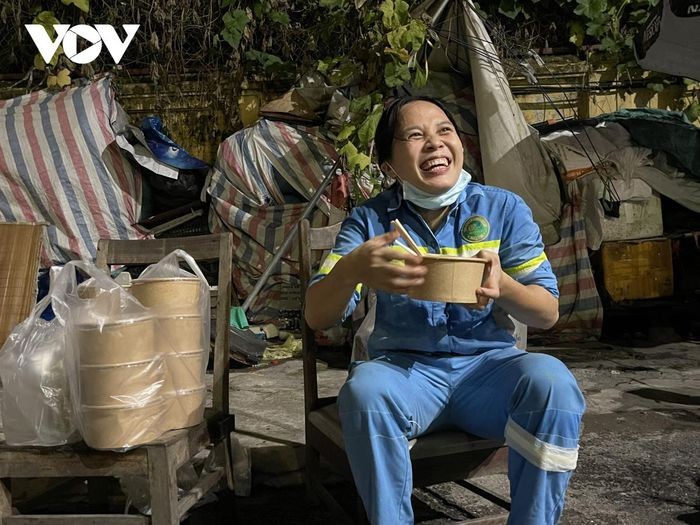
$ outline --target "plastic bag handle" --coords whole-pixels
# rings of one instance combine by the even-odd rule
[[[200,280],[209,288],[211,288],[208,283],[206,279],[193,257],[185,251],[181,249],[176,249],[169,255],[174,255],[184,261]]]
[[[79,269],[88,276],[94,279],[97,287],[107,290],[112,290],[116,288],[120,288],[118,284],[111,279],[106,273],[91,262],[79,260],[74,260],[66,263],[56,276],[54,284],[52,283],[49,295],[51,297],[53,309],[56,316],[62,324],[65,324],[66,315],[70,308],[61,298],[70,297],[76,300],[81,300],[77,295],[77,288],[78,284],[75,275],[75,268]]]

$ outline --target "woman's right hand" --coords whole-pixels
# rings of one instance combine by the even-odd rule
[[[394,293],[405,294],[415,287],[423,284],[427,269],[422,263],[422,257],[410,253],[404,250],[398,250],[389,246],[400,236],[398,232],[394,230],[375,237],[363,243],[348,254],[350,276],[355,283],[360,282],[374,289]],[[403,264],[396,263],[401,260]]]

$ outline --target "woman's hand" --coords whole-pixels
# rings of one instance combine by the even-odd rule
[[[412,288],[423,284],[427,269],[422,263],[422,257],[413,255],[407,251],[395,249],[389,246],[400,236],[396,230],[372,238],[360,245],[348,255],[348,270],[355,283],[360,282],[372,288],[388,292],[401,294],[408,293]],[[401,260],[403,264],[396,263]]]
[[[550,328],[555,324],[558,318],[558,299],[543,287],[535,284],[523,285],[511,277],[502,270],[498,254],[482,250],[474,256],[487,260],[482,286],[476,289],[477,305],[464,305],[470,308],[483,310],[491,300],[496,301],[503,310],[519,321],[532,327],[545,329]]]
[[[476,292],[477,300],[476,304],[464,305],[470,308],[481,310],[485,309],[492,300],[495,301],[501,296],[501,287],[503,274],[498,254],[491,251],[481,250],[474,257],[487,260],[481,287],[477,288]]]

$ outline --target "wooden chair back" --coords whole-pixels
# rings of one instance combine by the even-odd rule
[[[303,220],[300,226],[299,239],[300,283],[302,294],[302,316],[305,308],[305,299],[304,294],[310,282],[313,262],[312,253],[316,251],[326,251],[332,249],[341,226],[341,223],[319,228],[311,228],[309,220]],[[309,412],[335,401],[335,397],[319,400],[318,393],[317,370],[317,352],[314,332],[302,320],[303,365],[305,413],[308,417]]]

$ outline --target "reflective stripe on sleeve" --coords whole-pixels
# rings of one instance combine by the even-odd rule
[[[324,276],[329,274],[333,268],[342,257],[343,256],[330,252],[326,257],[320,266],[318,272],[317,270],[316,276]],[[355,288],[356,293],[361,293],[362,285],[361,283],[358,283]]]
[[[553,445],[545,442],[532,435],[516,423],[510,418],[505,426],[505,436],[506,444],[520,454],[530,463],[542,470],[554,472],[564,472],[574,470],[576,467],[578,455],[578,447],[574,448],[566,448]]]
[[[492,240],[476,243],[465,244],[456,248],[444,247],[440,248],[440,253],[444,255],[467,257],[472,257],[482,250],[498,253],[501,241],[499,240]]]
[[[512,277],[521,277],[530,273],[540,266],[543,262],[547,260],[546,254],[543,251],[540,255],[517,266],[510,268],[502,268],[506,273]]]

